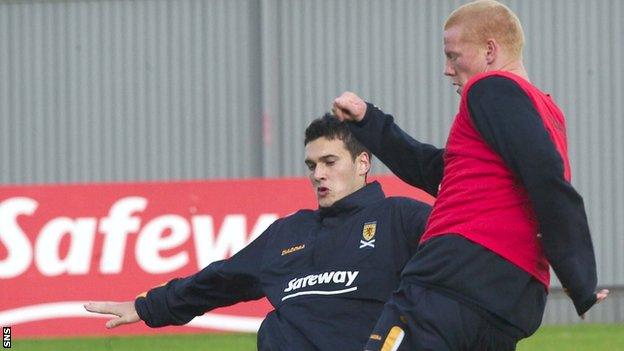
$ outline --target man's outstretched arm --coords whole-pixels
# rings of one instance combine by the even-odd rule
[[[349,128],[359,141],[364,145],[377,157],[396,175],[407,183],[420,188],[433,196],[437,195],[439,186],[443,173],[443,161],[444,149],[440,149],[428,144],[422,143],[416,140],[403,131],[399,126],[395,124],[392,116],[384,113],[372,104],[366,102],[353,93],[347,91],[333,101],[333,114],[342,121],[349,121]]]
[[[117,316],[106,323],[107,329],[143,320],[149,327],[156,327],[186,324],[195,317],[215,308],[231,305],[239,302],[259,299],[264,296],[259,281],[262,258],[271,227],[264,233],[242,250],[229,259],[214,262],[195,274],[187,277],[174,279],[163,285],[152,289],[138,297],[134,301],[118,302],[91,302],[84,305],[85,309],[90,312],[113,315]]]

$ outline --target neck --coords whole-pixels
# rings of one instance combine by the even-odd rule
[[[359,190],[365,186],[366,185],[366,181],[365,180],[362,182],[358,182],[352,190],[354,190],[350,193],[353,193]]]
[[[494,70],[507,71],[515,74],[523,78],[529,82],[528,74],[523,64],[522,59],[517,60],[507,61],[502,62],[506,62],[499,66],[494,66],[497,67],[492,69]]]

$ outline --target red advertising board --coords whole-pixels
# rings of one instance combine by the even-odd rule
[[[103,184],[17,186],[0,186],[0,326],[11,326],[13,335],[22,337],[133,334],[155,332],[240,331],[255,332],[271,307],[266,300],[240,304],[215,310],[195,319],[188,326],[151,329],[140,323],[111,330],[104,329],[105,316],[87,313],[82,306],[87,301],[120,301],[131,300],[143,291],[174,278],[192,274],[211,262],[229,257],[250,242],[276,219],[302,208],[317,208],[316,202],[307,178],[290,178],[286,179],[125,183]],[[382,184],[387,195],[407,196],[431,202],[432,198],[390,176],[377,177]]]

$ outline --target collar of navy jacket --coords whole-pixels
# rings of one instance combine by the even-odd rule
[[[350,215],[356,211],[372,204],[375,202],[383,200],[386,197],[378,181],[374,181],[341,199],[337,201],[330,207],[320,207],[318,213],[321,219],[336,217],[344,217]]]

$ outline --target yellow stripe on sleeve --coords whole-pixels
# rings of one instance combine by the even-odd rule
[[[389,332],[386,338],[382,347],[381,351],[396,351],[400,345],[404,337],[405,333],[401,327],[397,326],[393,326]]]

